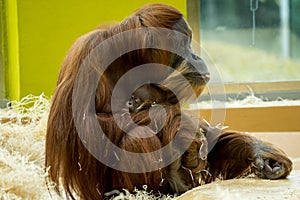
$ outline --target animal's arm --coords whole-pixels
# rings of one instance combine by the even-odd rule
[[[261,178],[274,179],[284,178],[289,175],[289,174],[292,169],[292,162],[282,150],[269,143],[257,139],[244,133],[227,131],[220,134],[217,142],[208,155],[209,169],[212,178],[209,178],[208,182],[216,178],[227,179],[234,178],[253,172]]]

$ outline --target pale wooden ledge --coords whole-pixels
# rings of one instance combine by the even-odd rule
[[[270,199],[274,200],[291,199],[300,199],[300,192],[299,188],[300,182],[300,170],[294,170],[291,174],[287,179],[273,180],[269,180],[254,178],[244,178],[215,182],[198,187],[191,190],[178,197],[177,200],[199,200],[203,199],[208,200],[222,200],[229,199],[227,200],[246,199]]]

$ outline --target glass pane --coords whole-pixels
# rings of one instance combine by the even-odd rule
[[[200,0],[200,20],[201,46],[205,49],[219,69],[224,82],[242,82],[265,81],[275,81],[300,80],[300,1],[298,0]]]

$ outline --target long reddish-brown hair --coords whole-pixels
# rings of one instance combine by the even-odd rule
[[[159,4],[153,4],[144,6],[136,11],[130,16],[121,22],[107,29],[97,29],[77,39],[69,51],[62,65],[57,84],[52,100],[52,104],[48,121],[46,143],[46,167],[50,167],[49,174],[50,179],[55,183],[57,192],[60,192],[60,187],[63,187],[67,195],[71,197],[75,194],[84,199],[99,199],[103,198],[104,193],[114,189],[121,189],[126,188],[132,191],[135,186],[140,186],[144,184],[151,185],[154,190],[158,191],[163,170],[144,174],[144,175],[131,175],[113,170],[104,165],[91,155],[82,143],[78,135],[74,122],[72,110],[72,94],[77,76],[80,68],[86,60],[90,53],[103,41],[119,33],[130,30],[146,27],[159,27],[169,29],[176,29],[187,35],[191,34],[179,11],[172,7]],[[127,71],[131,68],[146,63],[158,63],[166,65],[170,65],[173,60],[168,52],[149,49],[139,49],[126,55],[121,56],[110,65],[106,70],[99,81],[95,95],[95,108],[97,113],[97,117],[102,128],[112,142],[129,151],[138,152],[145,152],[154,151],[160,148],[163,144],[158,138],[154,137],[147,140],[143,139],[136,141],[129,138],[124,138],[124,133],[116,124],[111,114],[110,100],[113,88],[119,78]],[[133,36],[134,40],[129,40],[125,38],[121,43],[115,44],[105,51],[118,51],[119,48],[127,48],[134,43],[142,43],[153,42],[153,38],[148,38],[147,34]],[[175,126],[167,129],[175,129],[178,125],[177,112],[175,108],[170,110],[168,119],[172,119],[169,123]],[[101,70],[101,62],[96,62],[91,59],[88,63],[92,68]],[[172,130],[163,130],[168,132],[164,143],[168,143],[172,138],[176,131]],[[136,115],[135,118],[148,119],[148,114],[143,112]],[[85,89],[83,85],[84,91],[89,91],[88,84]],[[99,52],[99,55],[107,53]]]
[[[284,152],[272,145],[235,131],[225,131],[212,127],[204,121],[200,122],[181,111],[180,100],[191,98],[190,85],[196,97],[200,95],[209,78],[206,66],[201,59],[193,53],[190,47],[192,33],[179,10],[169,6],[160,4],[150,4],[142,7],[121,22],[108,28],[99,28],[90,32],[76,40],[66,56],[61,68],[53,98],[48,120],[46,140],[46,155],[45,166],[49,170],[48,181],[54,183],[56,192],[60,194],[64,191],[67,197],[85,199],[104,199],[109,191],[127,189],[132,192],[135,187],[140,188],[145,185],[154,192],[169,193],[182,193],[195,186],[212,181],[218,178],[228,179],[237,177],[246,173],[255,172],[259,177],[274,179],[286,177],[292,169],[292,164]],[[125,114],[120,112],[130,98],[118,99],[119,110],[113,112],[111,103],[114,88],[121,77],[135,67],[150,63],[168,66],[176,71],[160,71],[160,67],[150,70],[155,71],[155,78],[160,84],[154,85],[149,84],[133,93],[139,98],[150,102],[152,117],[148,108]],[[119,170],[122,166],[116,161],[113,166],[106,165],[97,158],[98,153],[104,160],[111,150],[109,142],[118,147],[125,151],[135,153],[144,153],[155,152],[164,147],[171,157],[175,158],[170,165],[160,165],[153,161],[151,156],[133,160],[129,155],[120,158],[116,155],[117,160],[123,160],[123,164],[139,169],[139,173]],[[153,27],[180,32],[187,37],[183,40],[170,39],[167,35],[153,35],[147,30]],[[180,56],[165,49],[148,48],[152,44],[163,46],[174,45],[184,54]],[[137,88],[129,77],[121,87],[120,93],[128,93],[127,87]],[[106,59],[112,54],[117,54],[133,47],[142,47],[120,55],[109,64]],[[95,131],[95,124],[92,117],[96,118],[96,125],[100,125],[104,135]],[[75,103],[74,92],[80,86],[80,94],[76,93],[80,100]],[[108,38],[112,40],[106,48],[99,48]],[[156,170],[146,170],[150,165],[157,165]],[[120,33],[132,30],[125,38]],[[186,81],[179,80],[179,74],[184,76]],[[102,136],[108,137],[108,142],[103,140]],[[140,136],[144,134],[151,135],[146,138]],[[87,146],[97,150],[92,152]],[[79,122],[84,128],[76,126]],[[165,158],[158,161],[163,162],[169,158]],[[120,35],[119,39],[114,39],[116,35]],[[142,79],[145,74],[138,74]],[[92,88],[94,81],[97,87]],[[175,137],[179,140],[171,142]],[[87,73],[81,73],[83,68]],[[197,64],[198,70],[193,67]],[[159,100],[151,100],[152,97]]]

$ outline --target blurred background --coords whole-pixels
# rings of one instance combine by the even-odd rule
[[[224,1],[218,0],[200,0],[200,15],[201,41],[203,48],[207,50],[215,63],[217,64],[221,73],[222,77],[225,82],[242,82],[265,81],[288,81],[300,79],[300,0],[228,0]]]

